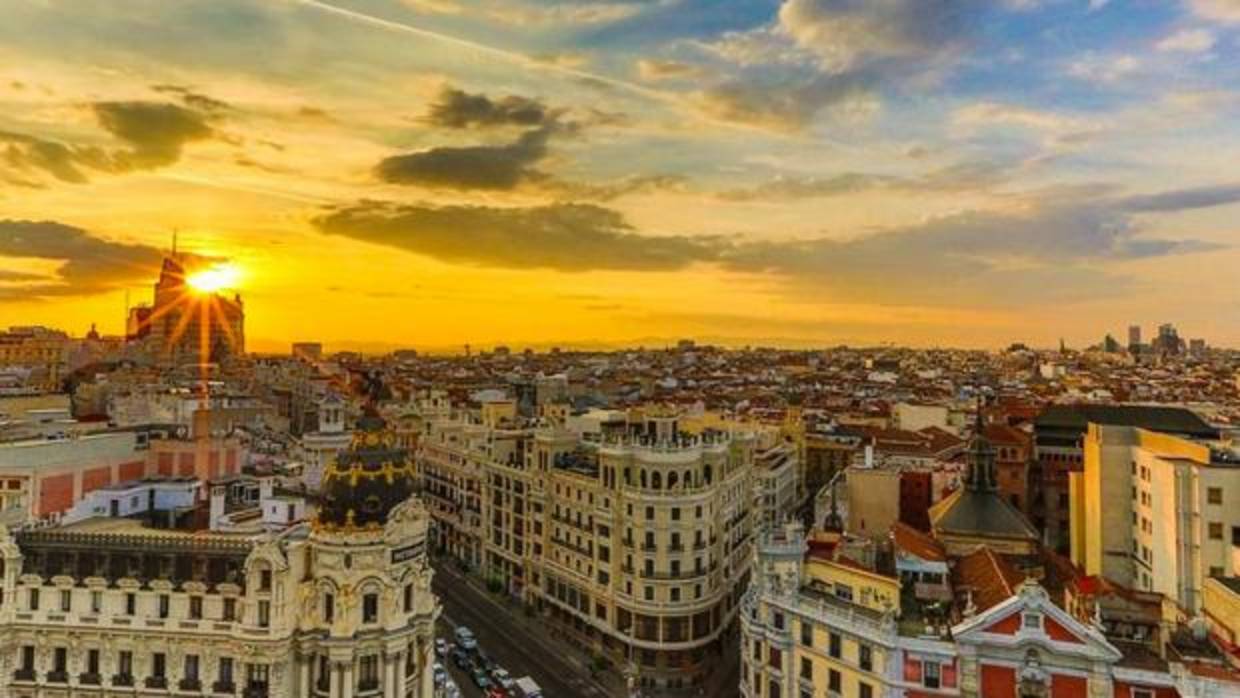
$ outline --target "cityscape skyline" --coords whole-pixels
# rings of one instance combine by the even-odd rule
[[[142,290],[175,229],[185,250],[229,260],[240,272],[252,348],[267,352],[308,336],[343,347],[579,344],[613,346],[684,337],[731,344],[893,344],[975,347],[1082,345],[1165,317],[1220,346],[1240,344],[1236,289],[1224,271],[1240,260],[1232,244],[1240,185],[1225,174],[1236,158],[1238,10],[1222,0],[1146,3],[1057,0],[990,3],[700,2],[473,3],[456,0],[261,3],[237,0],[223,3],[134,4],[105,10],[66,3],[10,3],[0,35],[0,311],[9,325],[40,324],[53,313],[71,333],[123,331],[125,296]]]

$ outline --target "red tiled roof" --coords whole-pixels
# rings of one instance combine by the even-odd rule
[[[973,603],[979,612],[994,606],[1011,597],[1024,578],[1011,564],[987,547],[983,547],[959,559],[953,572],[953,585],[958,590],[972,590]]]
[[[946,554],[942,545],[931,536],[916,529],[902,522],[896,522],[891,529],[892,539],[896,547],[912,555],[928,561],[946,561]]]

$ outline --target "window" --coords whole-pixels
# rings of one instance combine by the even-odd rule
[[[843,584],[837,582],[834,587],[835,596],[843,600],[851,602],[854,598],[852,589],[850,586]]]
[[[96,590],[91,592],[90,596],[91,600],[91,613],[97,614],[101,612],[102,608],[102,592]]]
[[[680,520],[680,507],[671,507],[671,520],[676,521]]]
[[[67,613],[71,611],[72,601],[72,592],[69,590],[61,590],[60,595],[60,611]]]
[[[829,635],[828,652],[829,656],[837,659],[841,657],[841,638],[837,633],[831,632]]]
[[[369,624],[378,622],[378,614],[379,598],[377,593],[368,593],[363,596],[363,622]]]
[[[859,665],[862,670],[869,671],[873,671],[872,650],[868,645],[861,644],[859,647]]]
[[[263,600],[258,602],[258,617],[257,621],[259,626],[265,628],[270,626],[270,602]]]
[[[191,682],[195,682],[199,681],[199,656],[190,654],[185,656],[183,674],[185,680]]]
[[[781,694],[781,689],[778,681],[772,680],[768,684],[768,694],[769,698],[780,698]]]
[[[1222,540],[1223,536],[1223,524],[1220,522],[1209,522],[1208,527],[1208,535],[1211,540]]]
[[[203,598],[199,595],[194,595],[189,597],[189,617],[196,620],[203,618]]]
[[[680,602],[680,591],[681,591],[679,587],[672,587],[669,591],[669,600],[672,602]]]
[[[152,663],[151,674],[153,678],[161,679],[166,677],[166,657],[164,653],[157,653],[152,654]]]
[[[334,622],[334,595],[330,593],[326,593],[323,598],[323,619],[325,623],[330,623]]]
[[[833,669],[829,669],[828,680],[828,690],[835,693],[840,693],[842,684],[840,671]]]
[[[31,588],[29,591],[29,610],[36,611],[39,609],[40,595],[40,590],[36,588]]]
[[[801,644],[808,647],[813,647],[813,625],[803,620],[800,625],[801,633]]]
[[[1223,495],[1222,488],[1218,487],[1209,487],[1207,490],[1207,503],[1213,505],[1221,505],[1223,502]]]
[[[126,594],[126,614],[131,616],[136,614],[136,594],[131,592]]]
[[[1036,613],[1025,613],[1023,616],[1023,627],[1027,629],[1040,629],[1042,626],[1042,618],[1040,614]]]
[[[86,673],[92,675],[98,675],[100,670],[100,649],[90,649],[87,654],[86,669]]]
[[[21,671],[26,672],[33,672],[34,668],[35,648],[32,646],[23,646],[21,649]]]
[[[222,620],[229,621],[235,620],[236,616],[236,599],[229,597],[223,599],[222,614]]]
[[[812,661],[806,657],[802,657],[800,665],[800,678],[812,681],[813,677],[813,670]]]
[[[645,510],[645,516],[646,520],[654,520],[654,506],[647,506]]]
[[[162,619],[168,618],[169,613],[170,600],[168,594],[161,594],[158,598],[158,617]]]
[[[784,615],[780,612],[775,612],[773,615],[773,624],[776,629],[782,630],[784,627]]]
[[[260,578],[259,591],[270,591],[272,583],[272,572],[269,570],[262,570],[260,573]]]
[[[403,609],[405,613],[410,613],[413,609],[413,586],[411,583],[405,585],[403,593]]]
[[[217,683],[227,686],[233,684],[233,659],[229,657],[223,657],[219,660],[217,672]]]
[[[1135,688],[1135,687],[1131,689],[1131,694],[1132,698],[1155,698],[1155,693],[1153,689]]]
[[[360,658],[359,666],[358,687],[362,691],[374,689],[378,687],[379,679],[379,659],[377,655],[367,655]]]
[[[132,677],[132,652],[127,650],[123,650],[118,653],[118,669],[117,673],[122,676],[128,677]]]
[[[63,674],[67,672],[67,648],[63,647],[58,647],[54,649],[53,660],[53,672],[59,674]]]
[[[654,591],[653,587],[649,586],[644,586],[644,597],[646,601],[654,601]]]
[[[924,665],[924,670],[923,685],[928,688],[940,688],[940,664],[936,662],[926,662]]]
[[[782,653],[780,649],[776,647],[770,647],[768,651],[768,662],[769,666],[778,669],[782,667]]]
[[[860,681],[858,685],[859,689],[859,693],[858,694],[859,698],[873,698],[873,691],[872,687],[868,684]]]

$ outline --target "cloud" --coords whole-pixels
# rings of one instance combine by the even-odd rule
[[[1203,53],[1210,50],[1214,47],[1216,39],[1213,33],[1204,29],[1182,29],[1158,41],[1155,46],[1159,51],[1168,52]]]
[[[458,129],[473,127],[484,128],[502,126],[538,127],[548,125],[556,119],[557,114],[549,109],[540,101],[516,95],[510,95],[495,99],[482,94],[471,94],[449,86],[445,86],[425,117],[426,122],[435,126]]]
[[[723,244],[718,238],[640,235],[614,210],[587,204],[557,204],[525,208],[503,208],[484,206],[437,206],[426,204],[398,204],[365,201],[316,217],[312,222],[322,232],[401,249],[445,262],[517,269],[550,269],[575,272],[595,270],[671,271],[716,258]]]
[[[697,102],[706,112],[720,119],[750,124],[781,131],[799,131],[810,125],[818,114],[825,110],[833,110],[842,116],[861,114],[873,111],[876,107],[871,81],[865,75],[848,73],[837,75],[820,75],[808,80],[753,80],[737,79],[717,85],[697,95]]]
[[[1138,71],[1142,65],[1140,59],[1130,54],[1110,55],[1103,55],[1092,52],[1087,53],[1069,63],[1067,67],[1068,76],[1084,81],[1098,83],[1115,83],[1129,77]]]
[[[572,200],[611,201],[628,195],[662,191],[683,191],[688,181],[686,177],[675,175],[635,175],[608,182],[598,183],[570,182],[553,178],[549,178],[539,183],[540,188],[550,194]]]
[[[227,103],[204,94],[196,92],[187,87],[172,84],[153,85],[151,89],[158,93],[172,95],[180,99],[185,106],[204,112],[216,112],[228,110],[232,107]]]
[[[700,66],[678,61],[651,59],[639,59],[636,65],[638,74],[641,79],[648,81],[683,80],[699,78],[704,75],[704,69]]]
[[[1122,200],[1120,204],[1124,210],[1136,212],[1172,212],[1240,203],[1240,185],[1232,184],[1176,190],[1147,195],[1132,196]]]
[[[117,242],[105,239],[83,229],[53,221],[0,220],[0,256],[54,260],[61,261],[55,280],[42,277],[40,282],[0,288],[0,300],[26,300],[36,297],[87,295],[125,286],[149,277],[157,270],[162,255],[159,249],[145,245]]]
[[[82,170],[83,166],[106,166],[107,158],[99,149],[83,148],[19,133],[0,131],[0,145],[4,146],[0,153],[0,161],[20,171],[40,170],[63,182],[79,184],[89,181]]]
[[[1224,23],[1240,23],[1240,0],[1189,0],[1189,4],[1195,14],[1200,17]]]
[[[513,143],[496,145],[434,147],[423,151],[385,158],[374,169],[375,175],[387,183],[462,190],[510,190],[530,181],[541,179],[543,175],[531,167],[546,156],[548,140],[553,129],[541,128],[526,132]]]
[[[213,137],[216,133],[208,124],[208,117],[201,112],[173,104],[142,101],[95,102],[93,110],[102,127],[131,148],[128,152],[120,151],[112,155],[118,169],[148,169],[169,165],[177,161],[185,144]]]
[[[821,198],[880,189],[891,191],[917,192],[940,191],[965,191],[991,188],[1005,180],[1008,168],[995,163],[977,162],[962,162],[912,177],[858,172],[847,172],[825,177],[791,177],[781,176],[753,187],[733,189],[721,192],[718,197],[733,201],[786,201],[813,198]]]

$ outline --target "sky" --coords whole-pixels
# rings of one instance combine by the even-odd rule
[[[1240,345],[1240,0],[125,0],[0,0],[0,325],[44,324],[72,331],[122,332],[126,303],[144,302],[175,230],[182,250],[228,260],[240,270],[250,349],[273,350],[307,339],[345,348],[648,344],[685,337],[739,344],[891,343],[924,346],[1086,345],[1166,321],[1215,345]]]

